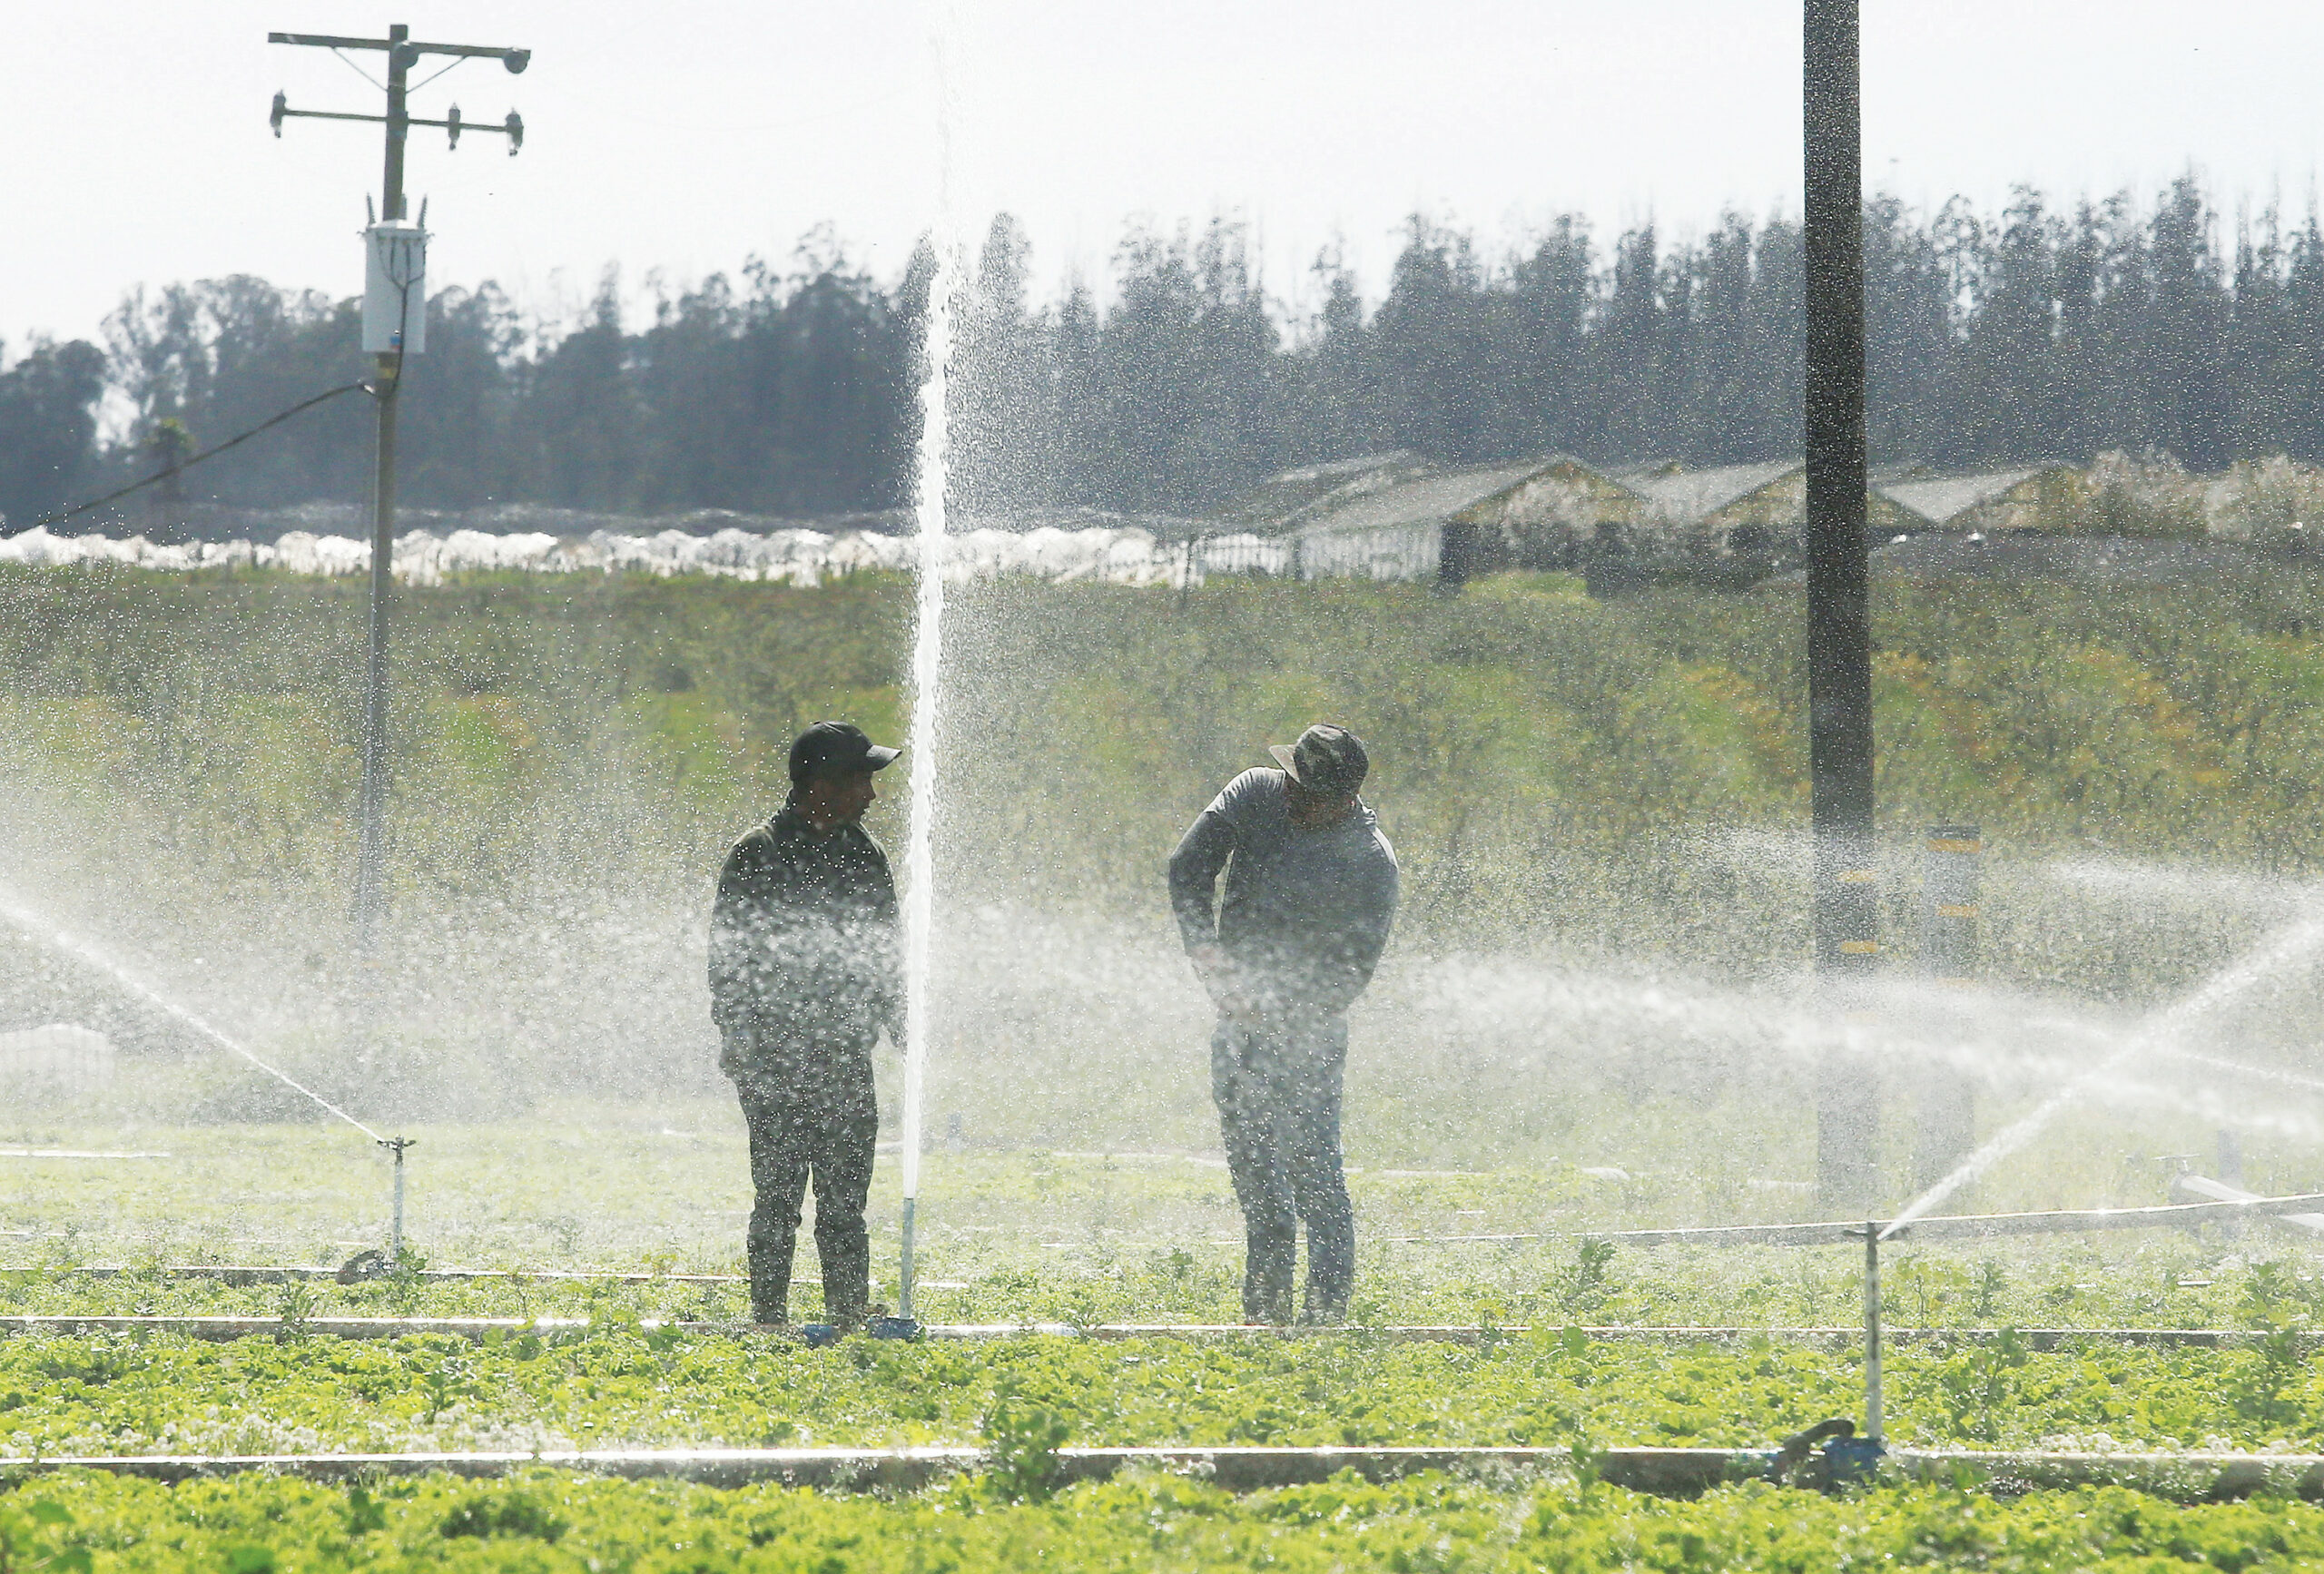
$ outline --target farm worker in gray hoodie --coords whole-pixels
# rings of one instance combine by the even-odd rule
[[[746,1119],[755,1202],[746,1237],[754,1321],[783,1323],[803,1198],[812,1176],[816,1203],[815,1235],[827,1320],[848,1330],[865,1320],[869,1297],[869,1245],[865,1215],[879,1122],[871,1054],[882,1026],[901,1043],[902,994],[894,882],[883,851],[860,823],[875,797],[872,776],[899,756],[851,724],[820,721],[796,738],[788,756],[792,791],[783,810],[738,841],[722,869],[710,929],[708,971],[714,1018],[722,1036],[721,1067],[735,1084]]]
[[[1348,1008],[1367,986],[1391,930],[1398,891],[1398,864],[1373,812],[1358,795],[1369,765],[1363,742],[1342,726],[1314,724],[1292,746],[1270,746],[1280,769],[1255,768],[1232,780],[1187,831],[1169,861],[1170,897],[1187,954],[1217,1009],[1211,1072],[1234,1189],[1247,1221],[1244,1310],[1247,1323],[1290,1323],[1299,1222],[1307,1225],[1309,1263],[1301,1323],[1323,1324],[1344,1320],[1353,1282],[1355,1231],[1343,1173],[1340,1126]],[[1214,910],[1215,888],[1223,869],[1226,885]]]

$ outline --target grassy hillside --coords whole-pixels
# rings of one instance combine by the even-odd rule
[[[1785,1000],[1806,952],[1802,616],[1797,588],[1590,603],[1563,576],[1504,576],[1449,600],[1413,587],[1226,582],[1187,594],[1011,582],[960,587],[948,644],[940,1048],[973,1133],[1160,1138],[1202,1126],[1201,1013],[1164,927],[1159,871],[1172,841],[1218,784],[1312,718],[1344,720],[1373,744],[1374,802],[1406,868],[1405,916],[1358,1040],[1395,1045],[1404,1081],[1357,1091],[1457,1147],[1484,1097],[1524,1112],[1528,1141],[1550,1146],[1582,1115],[1544,1104],[1543,1068],[1586,1064],[1618,1117],[1649,1126],[1662,1098],[1698,1115],[1740,1097],[1726,1143],[1787,1145],[1799,1047]],[[346,930],[362,625],[360,585],[282,577],[20,571],[0,576],[0,748],[15,790],[0,808],[0,879],[271,1049],[352,1081],[363,1063],[413,1096],[519,1104],[562,1077],[639,1087],[707,1077],[699,928],[720,851],[781,798],[781,752],[798,725],[831,714],[900,735],[910,587],[872,575],[813,588],[613,577],[494,577],[401,593],[397,619],[396,930],[385,962],[359,965]],[[2282,916],[2324,851],[2312,804],[2324,720],[2324,584],[2261,577],[2195,589],[1883,584],[1875,636],[1891,942],[1910,970],[1916,827],[1936,819],[1980,821],[1991,844],[1986,965],[1998,984],[2123,1009],[2170,997]],[[23,946],[0,975],[0,1016],[105,1015],[134,1038],[140,1023],[79,971]],[[2260,1048],[2301,1044],[2319,1008],[2305,987],[2271,991],[2236,1029]],[[891,845],[902,836],[899,781],[874,817]],[[1677,1003],[1640,1018],[1638,979]],[[1462,1077],[1411,1079],[1413,1067],[1459,1064]]]

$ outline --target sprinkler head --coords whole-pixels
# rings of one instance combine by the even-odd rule
[[[1879,1440],[1867,1437],[1836,1438],[1825,1445],[1823,1459],[1827,1490],[1850,1486],[1869,1485],[1875,1478],[1886,1450]]]
[[[1886,1451],[1879,1440],[1857,1435],[1854,1422],[1848,1418],[1834,1418],[1788,1438],[1768,1460],[1767,1477],[1776,1482],[1827,1492],[1846,1486],[1871,1482]]]
[[[864,1330],[871,1338],[911,1342],[920,1339],[922,1333],[921,1324],[914,1318],[897,1316],[883,1316],[872,1319]]]
[[[345,1286],[388,1276],[393,1266],[384,1251],[375,1248],[359,1253],[341,1266],[335,1274],[335,1282]]]

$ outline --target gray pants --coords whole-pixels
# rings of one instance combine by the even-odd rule
[[[862,1320],[869,1302],[869,1244],[865,1213],[874,1159],[879,1115],[868,1053],[842,1050],[822,1059],[796,1058],[740,1068],[734,1077],[748,1129],[754,1205],[746,1236],[754,1321],[784,1321],[803,1201],[812,1181],[816,1204],[814,1230],[827,1320],[847,1325]]]
[[[1307,1225],[1309,1256],[1303,1321],[1330,1323],[1345,1318],[1355,1264],[1353,1209],[1344,1185],[1340,1132],[1346,1026],[1343,1017],[1305,1016],[1219,1021],[1212,1045],[1212,1077],[1233,1185],[1247,1225],[1244,1312],[1247,1323],[1291,1323],[1299,1223]]]

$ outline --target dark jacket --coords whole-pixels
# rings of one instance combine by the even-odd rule
[[[733,1073],[738,1062],[790,1059],[807,1048],[867,1053],[882,1025],[901,1040],[901,985],[895,887],[883,850],[860,825],[842,826],[819,836],[795,810],[788,807],[739,840],[724,864],[711,920],[708,972],[713,1014],[726,1042],[721,1065]]]
[[[1228,784],[1187,831],[1170,861],[1169,883],[1173,907],[1187,949],[1214,941],[1226,953],[1234,984],[1271,1010],[1343,1013],[1367,986],[1392,928],[1398,893],[1397,861],[1372,811],[1359,801],[1348,819],[1316,831],[1297,830],[1289,821],[1285,775],[1262,767],[1245,772]],[[1213,896],[1222,868],[1226,874],[1223,898]]]

